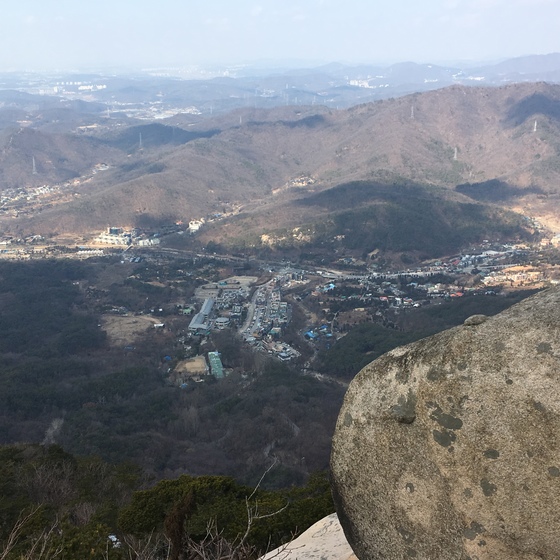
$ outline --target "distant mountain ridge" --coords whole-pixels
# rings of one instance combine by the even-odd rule
[[[277,106],[322,104],[332,108],[346,108],[353,105],[456,85],[475,85],[498,86],[510,83],[547,81],[560,83],[560,52],[543,55],[528,55],[485,65],[468,63],[446,65],[430,63],[402,62],[390,65],[370,64],[355,65],[332,63],[313,68],[257,68],[246,65],[209,69],[194,74],[178,72],[179,76],[169,75],[166,69],[126,76],[95,74],[61,74],[42,76],[0,74],[0,109],[5,94],[2,90],[15,90],[59,96],[104,104],[114,111],[120,109],[129,112],[142,104],[152,104],[153,109],[187,108],[208,117],[240,108],[271,108]],[[60,86],[59,83],[78,84],[89,84],[83,92],[78,85]],[[27,101],[20,97],[18,106]]]

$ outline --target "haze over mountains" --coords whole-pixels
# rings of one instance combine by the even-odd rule
[[[176,108],[182,108],[208,116],[237,108],[319,104],[334,108],[342,108],[365,102],[401,96],[409,93],[433,90],[456,84],[497,86],[509,83],[546,81],[560,83],[560,53],[513,58],[492,64],[461,64],[441,66],[437,64],[405,62],[389,65],[352,65],[333,63],[313,68],[271,68],[243,65],[202,68],[162,68],[127,74],[102,73],[98,74],[0,74],[0,89],[97,101],[113,111],[120,110],[133,114],[149,104],[152,112]],[[25,98],[19,93],[19,102]]]
[[[150,79],[120,81],[120,85],[94,86],[58,85],[62,97],[32,95],[12,90],[0,91],[0,182],[3,190],[62,184],[69,194],[62,202],[4,214],[0,222],[5,233],[52,234],[93,234],[111,223],[131,227],[153,223],[186,222],[217,213],[227,216],[202,233],[202,239],[249,245],[263,243],[273,245],[288,238],[304,242],[316,240],[317,225],[326,215],[355,209],[351,200],[359,207],[387,208],[387,186],[407,187],[403,203],[420,198],[442,207],[442,200],[472,213],[472,203],[491,202],[507,209],[517,209],[554,225],[554,212],[560,200],[558,188],[560,173],[560,85],[530,81],[541,76],[560,80],[560,54],[510,60],[492,67],[461,71],[429,65],[396,65],[382,70],[391,80],[391,92],[433,88],[453,82],[474,82],[469,77],[484,76],[483,84],[528,80],[496,87],[457,85],[339,109],[320,103],[333,97],[316,97],[326,78],[349,72],[348,68],[331,66],[322,74],[289,74],[303,94],[296,105],[283,105],[294,96],[277,92],[284,75],[261,78],[253,100],[277,107],[244,106],[212,115],[193,109],[166,117],[170,82],[176,87],[174,103],[186,105],[189,87],[207,91],[205,99],[222,99],[222,110],[230,101],[232,88],[246,87],[248,78],[190,82]],[[364,91],[368,100],[380,95],[376,77],[366,78],[380,69],[353,68],[355,79],[346,74],[344,105],[355,102]],[[351,183],[358,186],[334,190],[327,204],[318,193]],[[335,225],[320,235],[344,235],[340,227]],[[90,172],[97,164],[105,164],[101,173]],[[377,212],[365,221],[380,220]],[[340,192],[344,192],[345,207],[341,207]],[[316,88],[307,87],[313,75]],[[68,94],[68,86],[82,93]],[[145,122],[151,112],[152,123]]]

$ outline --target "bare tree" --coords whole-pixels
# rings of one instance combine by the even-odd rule
[[[128,550],[128,556],[130,560],[256,560],[259,550],[248,542],[250,532],[256,521],[276,516],[282,512],[288,507],[288,503],[273,511],[262,511],[256,495],[265,477],[277,463],[276,458],[261,477],[258,483],[250,495],[245,498],[247,518],[245,530],[243,534],[232,540],[225,537],[222,530],[218,528],[216,518],[208,522],[205,535],[201,540],[195,540],[185,532],[185,523],[194,510],[195,504],[194,496],[191,492],[173,508],[165,522],[165,535],[157,535],[151,534],[147,539],[139,539],[129,536],[123,538]],[[287,547],[289,543],[279,549],[278,554]]]
[[[51,464],[45,463],[37,465],[33,465],[31,470],[22,474],[22,483],[27,490],[31,499],[35,502],[52,505],[56,507],[60,507],[69,502],[76,495],[76,489],[73,481],[75,470],[73,464],[69,461],[65,461],[55,464]]]
[[[22,551],[18,551],[17,556],[18,560],[51,560],[56,558],[62,554],[62,546],[54,544],[53,539],[59,524],[56,520],[50,527],[44,529],[30,538],[26,538],[28,544],[27,548]],[[2,546],[0,553],[0,560],[7,560],[15,550],[22,539],[24,531],[34,520],[42,506],[34,506],[31,510],[21,513],[16,521]]]
[[[163,535],[152,532],[147,538],[138,538],[131,535],[124,535],[123,540],[125,547],[126,555],[129,560],[169,560],[171,549],[169,540]]]
[[[208,523],[206,534],[201,541],[195,541],[189,537],[186,538],[184,560],[247,560],[256,558],[257,554],[257,548],[239,539],[232,541],[226,539],[218,528],[215,519]]]
[[[246,528],[245,532],[233,550],[234,556],[232,556],[232,560],[236,560],[241,557],[236,556],[239,551],[246,547],[247,540],[252,527],[255,521],[276,516],[283,512],[288,506],[288,502],[278,509],[268,513],[262,513],[259,508],[259,504],[257,499],[254,499],[265,477],[277,464],[277,460],[275,457],[273,463],[268,467],[259,480],[250,496],[246,497],[245,502],[246,502],[247,520]]]

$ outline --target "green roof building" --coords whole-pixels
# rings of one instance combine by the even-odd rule
[[[220,356],[220,352],[208,352],[208,358],[210,365],[211,374],[218,379],[222,379],[224,377],[223,366]]]

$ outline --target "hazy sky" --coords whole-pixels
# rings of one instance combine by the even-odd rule
[[[434,62],[458,60],[491,60],[529,54],[541,54],[560,51],[560,0],[201,0],[3,0],[0,21],[0,70],[76,69],[131,66],[138,68],[276,60],[363,62],[395,62],[399,61]]]

